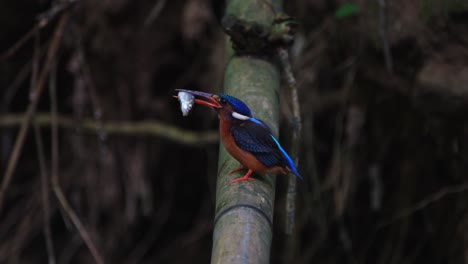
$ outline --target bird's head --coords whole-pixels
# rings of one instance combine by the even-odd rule
[[[212,108],[218,111],[224,110],[228,118],[231,118],[241,120],[247,120],[252,118],[251,111],[246,104],[237,98],[230,95],[219,93],[221,94],[213,94],[197,91],[190,90],[176,89],[177,91],[190,93],[201,98],[201,99],[196,98],[194,101],[197,104],[207,106]]]

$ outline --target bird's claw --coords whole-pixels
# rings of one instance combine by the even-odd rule
[[[229,171],[228,174],[231,174],[239,171],[247,169],[244,167],[240,167],[236,169],[234,169]]]
[[[250,180],[248,181],[253,180],[255,179],[251,178],[250,179],[250,175],[251,175],[253,171],[250,168],[247,173],[244,176],[230,181],[231,184],[234,183],[241,181]]]
[[[230,185],[231,184],[242,181],[251,181],[255,179],[247,177],[240,177],[242,178],[238,178],[230,181]]]

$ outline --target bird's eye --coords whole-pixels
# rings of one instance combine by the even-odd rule
[[[227,103],[226,99],[222,98],[221,97],[221,102],[222,104],[226,104]]]

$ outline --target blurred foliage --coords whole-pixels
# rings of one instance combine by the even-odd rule
[[[357,4],[351,3],[346,3],[342,5],[335,11],[335,17],[339,19],[347,18],[353,16],[357,15],[359,12],[359,7]]]
[[[468,2],[463,0],[449,0],[445,1],[423,0],[419,0],[421,7],[421,11],[420,13],[423,19],[426,21],[430,20],[432,18],[436,18],[439,16],[449,16],[454,13],[463,13],[467,12],[468,8]]]

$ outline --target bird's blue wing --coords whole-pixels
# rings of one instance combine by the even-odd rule
[[[284,166],[282,157],[281,153],[272,137],[270,129],[264,124],[260,122],[255,122],[248,120],[234,123],[231,129],[231,133],[236,144],[242,149],[251,153],[263,164],[268,167],[279,166]]]
[[[281,146],[277,140],[272,134],[270,128],[262,122],[253,118],[252,119],[240,122],[235,122],[231,129],[231,133],[237,145],[242,149],[251,153],[263,164],[268,167],[280,166],[284,166],[289,168],[291,172],[299,178],[302,179],[301,175],[298,173],[293,161]]]

